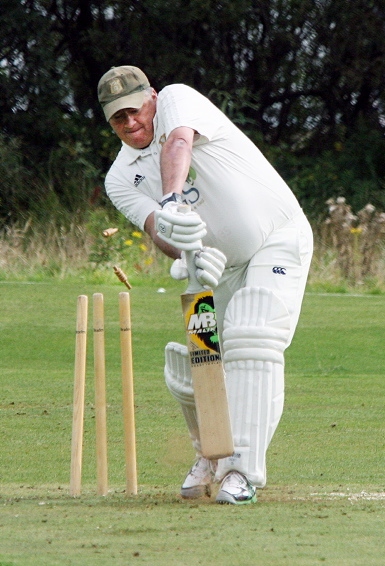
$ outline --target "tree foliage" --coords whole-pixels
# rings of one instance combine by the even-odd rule
[[[79,188],[89,195],[101,181],[119,144],[105,122],[97,101],[96,90],[99,77],[112,66],[131,64],[142,67],[157,90],[172,82],[183,82],[198,89],[220,107],[267,153],[294,188],[304,206],[311,208],[341,189],[354,192],[353,198],[362,206],[361,199],[368,198],[385,205],[382,195],[384,186],[385,72],[385,6],[381,0],[215,0],[0,0],[0,120],[3,144],[16,143],[30,176],[32,170],[66,207],[77,201],[76,187],[67,187],[74,165],[83,165],[85,176]],[[18,213],[2,187],[0,214]],[[325,164],[331,177],[322,180]],[[22,206],[27,209],[32,204],[24,199]]]

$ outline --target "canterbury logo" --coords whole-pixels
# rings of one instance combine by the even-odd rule
[[[286,275],[286,268],[275,266],[277,267],[273,267],[272,270],[273,273],[282,275]]]
[[[146,178],[143,176],[138,174],[135,176],[134,183],[135,187],[136,187]]]

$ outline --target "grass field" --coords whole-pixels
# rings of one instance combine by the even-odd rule
[[[163,349],[168,340],[184,341],[179,295],[185,285],[169,284],[165,293],[157,293],[157,284],[137,284],[131,292],[132,309],[139,494],[135,497],[125,497],[118,312],[118,292],[126,290],[120,284],[98,285],[83,283],[24,283],[0,282],[0,422],[1,442],[0,471],[0,566],[91,566],[145,564],[157,565],[294,566],[325,564],[332,566],[381,566],[385,563],[384,396],[384,301],[384,296],[306,295],[296,337],[286,355],[286,403],[283,417],[268,454],[268,487],[260,492],[257,505],[242,507],[218,506],[211,500],[188,503],[179,498],[179,487],[194,458],[179,408],[165,388],[163,377]],[[76,297],[87,293],[91,301],[94,291],[105,295],[110,495],[104,498],[96,496],[92,340],[89,334],[82,497],[73,500],[69,494]]]

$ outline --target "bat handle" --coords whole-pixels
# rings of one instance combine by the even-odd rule
[[[187,251],[185,252],[187,268],[189,276],[189,280],[188,287],[185,293],[194,293],[202,291],[204,288],[199,282],[196,276],[195,254],[197,250]]]
[[[186,251],[185,252],[186,261],[189,279],[188,289],[187,287],[186,293],[194,293],[202,291],[203,289],[202,285],[199,282],[196,277],[195,254],[198,250],[202,248],[202,243],[200,239],[197,243],[197,247],[196,250]],[[184,204],[178,205],[178,212],[187,213],[191,210],[191,206]]]

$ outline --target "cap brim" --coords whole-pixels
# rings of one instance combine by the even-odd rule
[[[104,106],[103,109],[107,121],[118,111],[125,108],[140,108],[143,104],[145,96],[145,91],[143,90],[126,96],[120,97]]]

